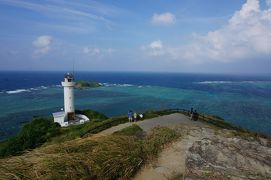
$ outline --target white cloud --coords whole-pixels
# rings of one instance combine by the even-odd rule
[[[34,53],[33,55],[36,56],[40,56],[45,54],[49,52],[50,51],[53,39],[52,37],[47,35],[42,35],[44,36],[40,36],[35,39],[32,43],[35,48]]]
[[[211,31],[204,35],[194,34],[192,39],[189,44],[177,47],[173,47],[167,46],[158,52],[164,52],[162,53],[156,53],[156,55],[163,55],[175,59],[187,61],[189,62],[200,63],[207,61],[214,61],[229,62],[238,60],[242,60],[254,58],[255,59],[263,57],[270,57],[271,53],[271,8],[263,10],[260,9],[259,0],[247,0],[240,10],[235,12],[226,25],[221,28],[214,31]],[[148,49],[149,52],[154,52],[150,49]]]
[[[151,21],[153,25],[168,25],[175,24],[176,19],[174,14],[167,12],[166,13],[158,14],[154,14]]]
[[[271,0],[266,0],[266,3],[269,8],[271,8]]]
[[[148,54],[148,55],[153,56],[161,56],[165,54],[165,50],[163,44],[161,40],[157,40],[150,43],[150,44],[146,46],[142,46],[142,48],[140,48]]]
[[[33,41],[33,45],[38,48],[42,48],[47,46],[51,46],[50,45],[52,41],[52,37],[47,35],[43,35],[45,36],[40,36]]]
[[[111,48],[107,48],[105,49],[94,47],[95,48],[88,47],[84,47],[83,49],[83,53],[91,56],[102,57],[102,56],[111,55],[115,50]]]
[[[24,9],[30,11],[39,15],[46,16],[50,21],[43,21],[39,19],[38,21],[33,21],[28,19],[24,19],[28,22],[33,23],[33,28],[40,28],[40,23],[47,28],[53,28],[54,30],[63,31],[61,32],[89,33],[93,32],[93,28],[94,29],[103,27],[107,29],[113,28],[110,26],[114,26],[114,24],[108,17],[114,17],[118,13],[124,13],[121,9],[111,5],[110,6],[105,3],[93,1],[84,1],[86,2],[78,1],[55,0],[45,1],[39,1],[11,0],[0,0],[0,5],[5,5],[18,8]],[[24,20],[23,16],[21,20]]]
[[[161,40],[156,40],[158,41],[154,41],[150,44],[150,48],[155,49],[162,49],[163,48],[163,44],[162,44]]]

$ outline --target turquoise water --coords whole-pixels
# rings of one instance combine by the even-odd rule
[[[93,109],[104,113],[109,116],[124,115],[131,109],[138,112],[142,112],[148,110],[172,108],[180,108],[189,109],[192,107],[200,112],[207,113],[220,116],[228,121],[245,128],[264,133],[271,134],[271,81],[267,80],[262,81],[234,80],[212,80],[206,79],[195,80],[187,82],[178,86],[173,85],[171,86],[163,84],[163,80],[160,84],[152,81],[143,83],[131,84],[121,82],[113,83],[105,83],[103,87],[93,89],[75,90],[75,104],[77,109]],[[34,86],[35,84],[23,89],[19,87],[2,90],[0,90],[0,139],[6,138],[17,133],[20,127],[26,122],[32,119],[33,116],[50,116],[52,112],[59,111],[63,106],[63,89],[59,85],[62,77],[55,82],[44,84],[47,86]]]

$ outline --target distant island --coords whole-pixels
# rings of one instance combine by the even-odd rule
[[[75,88],[77,89],[81,89],[94,88],[101,87],[102,85],[100,83],[96,82],[92,82],[81,80],[77,81],[76,82]]]

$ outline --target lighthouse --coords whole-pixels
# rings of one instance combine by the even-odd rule
[[[76,83],[75,83],[73,74],[69,73],[66,73],[64,76],[64,81],[61,82],[62,86],[64,90],[64,111],[63,111],[52,113],[54,118],[54,122],[58,123],[61,127],[65,127],[71,125],[82,124],[90,120],[88,117],[82,114],[75,114],[74,97],[74,90]]]
[[[74,89],[75,85],[74,78],[73,74],[69,73],[66,73],[64,77],[64,81],[61,83],[63,87],[64,91],[64,104],[65,120],[70,121],[75,119],[75,115],[74,100]]]

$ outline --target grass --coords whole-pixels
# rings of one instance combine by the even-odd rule
[[[150,158],[157,155],[161,150],[162,148],[160,147],[176,139],[181,136],[176,132],[176,131],[169,128],[159,126],[152,129],[150,134],[146,137],[144,141],[143,148],[145,152],[146,155],[151,156],[148,158]]]
[[[76,110],[76,113],[85,114],[91,121],[84,124],[79,125],[75,125],[63,128],[60,128],[54,123],[52,118],[38,118],[25,125],[17,136],[11,138],[4,141],[0,142],[0,157],[5,157],[11,155],[15,155],[20,154],[27,150],[31,150],[44,144],[49,144],[60,143],[82,137],[86,137],[91,134],[95,134],[108,128],[124,123],[128,121],[126,116],[124,116],[109,118],[103,114],[92,110]],[[144,113],[144,118],[140,120],[156,117],[161,115],[170,114],[170,111],[166,110],[161,111],[148,111]]]
[[[61,143],[72,140],[77,138],[86,137],[92,134],[97,133],[111,127],[124,123],[128,121],[126,116],[122,116],[118,117],[110,118],[98,112],[91,110],[83,110],[81,111],[75,111],[78,113],[83,114],[89,117],[92,120],[84,124],[71,126],[64,128],[60,128],[53,123],[52,118],[37,118],[33,121],[25,125],[17,136],[11,138],[4,141],[0,142],[0,157],[5,157],[11,155],[16,155],[40,146],[45,143],[48,144]],[[254,133],[242,128],[231,125],[233,124],[228,123],[219,117],[207,115],[201,115],[199,120],[207,123],[213,125],[218,128],[233,130],[232,136],[240,136],[248,138],[252,137],[259,138],[270,138],[265,135],[257,133]],[[144,113],[144,118],[138,120],[143,120],[165,115],[171,114],[177,112],[188,115],[188,111],[179,111],[168,109],[170,110],[148,111]],[[121,132],[124,133],[129,133],[133,134],[132,130],[137,130],[133,128],[126,130],[128,132]]]
[[[133,176],[138,169],[150,158],[157,155],[167,143],[169,143],[178,138],[178,134],[174,130],[164,127],[159,127],[152,129],[150,133],[142,139],[133,136],[130,132],[137,132],[140,128],[133,126],[127,128],[119,134],[116,134],[96,139],[87,138],[74,140],[63,143],[50,145],[42,147],[28,153],[15,157],[0,159],[0,179],[10,179],[14,178],[25,179],[127,179]]]
[[[63,128],[61,128],[61,133],[57,136],[53,138],[48,142],[46,142],[50,144],[54,143],[58,143],[67,141],[82,137],[86,137],[90,135],[90,134],[94,134],[114,126],[127,122],[129,120],[125,117],[114,117],[116,118],[112,118],[104,120],[93,120],[88,122],[84,124],[79,125],[75,125]]]
[[[133,136],[137,136],[137,137],[141,136],[143,132],[142,127],[141,129],[138,125],[134,124],[133,125],[123,129],[119,131],[114,132],[113,134],[118,135]]]
[[[166,109],[164,110],[160,110],[152,111],[152,110],[144,112],[144,118],[142,119],[148,119],[157,117],[165,115],[168,115],[173,113],[176,112],[170,109]]]

